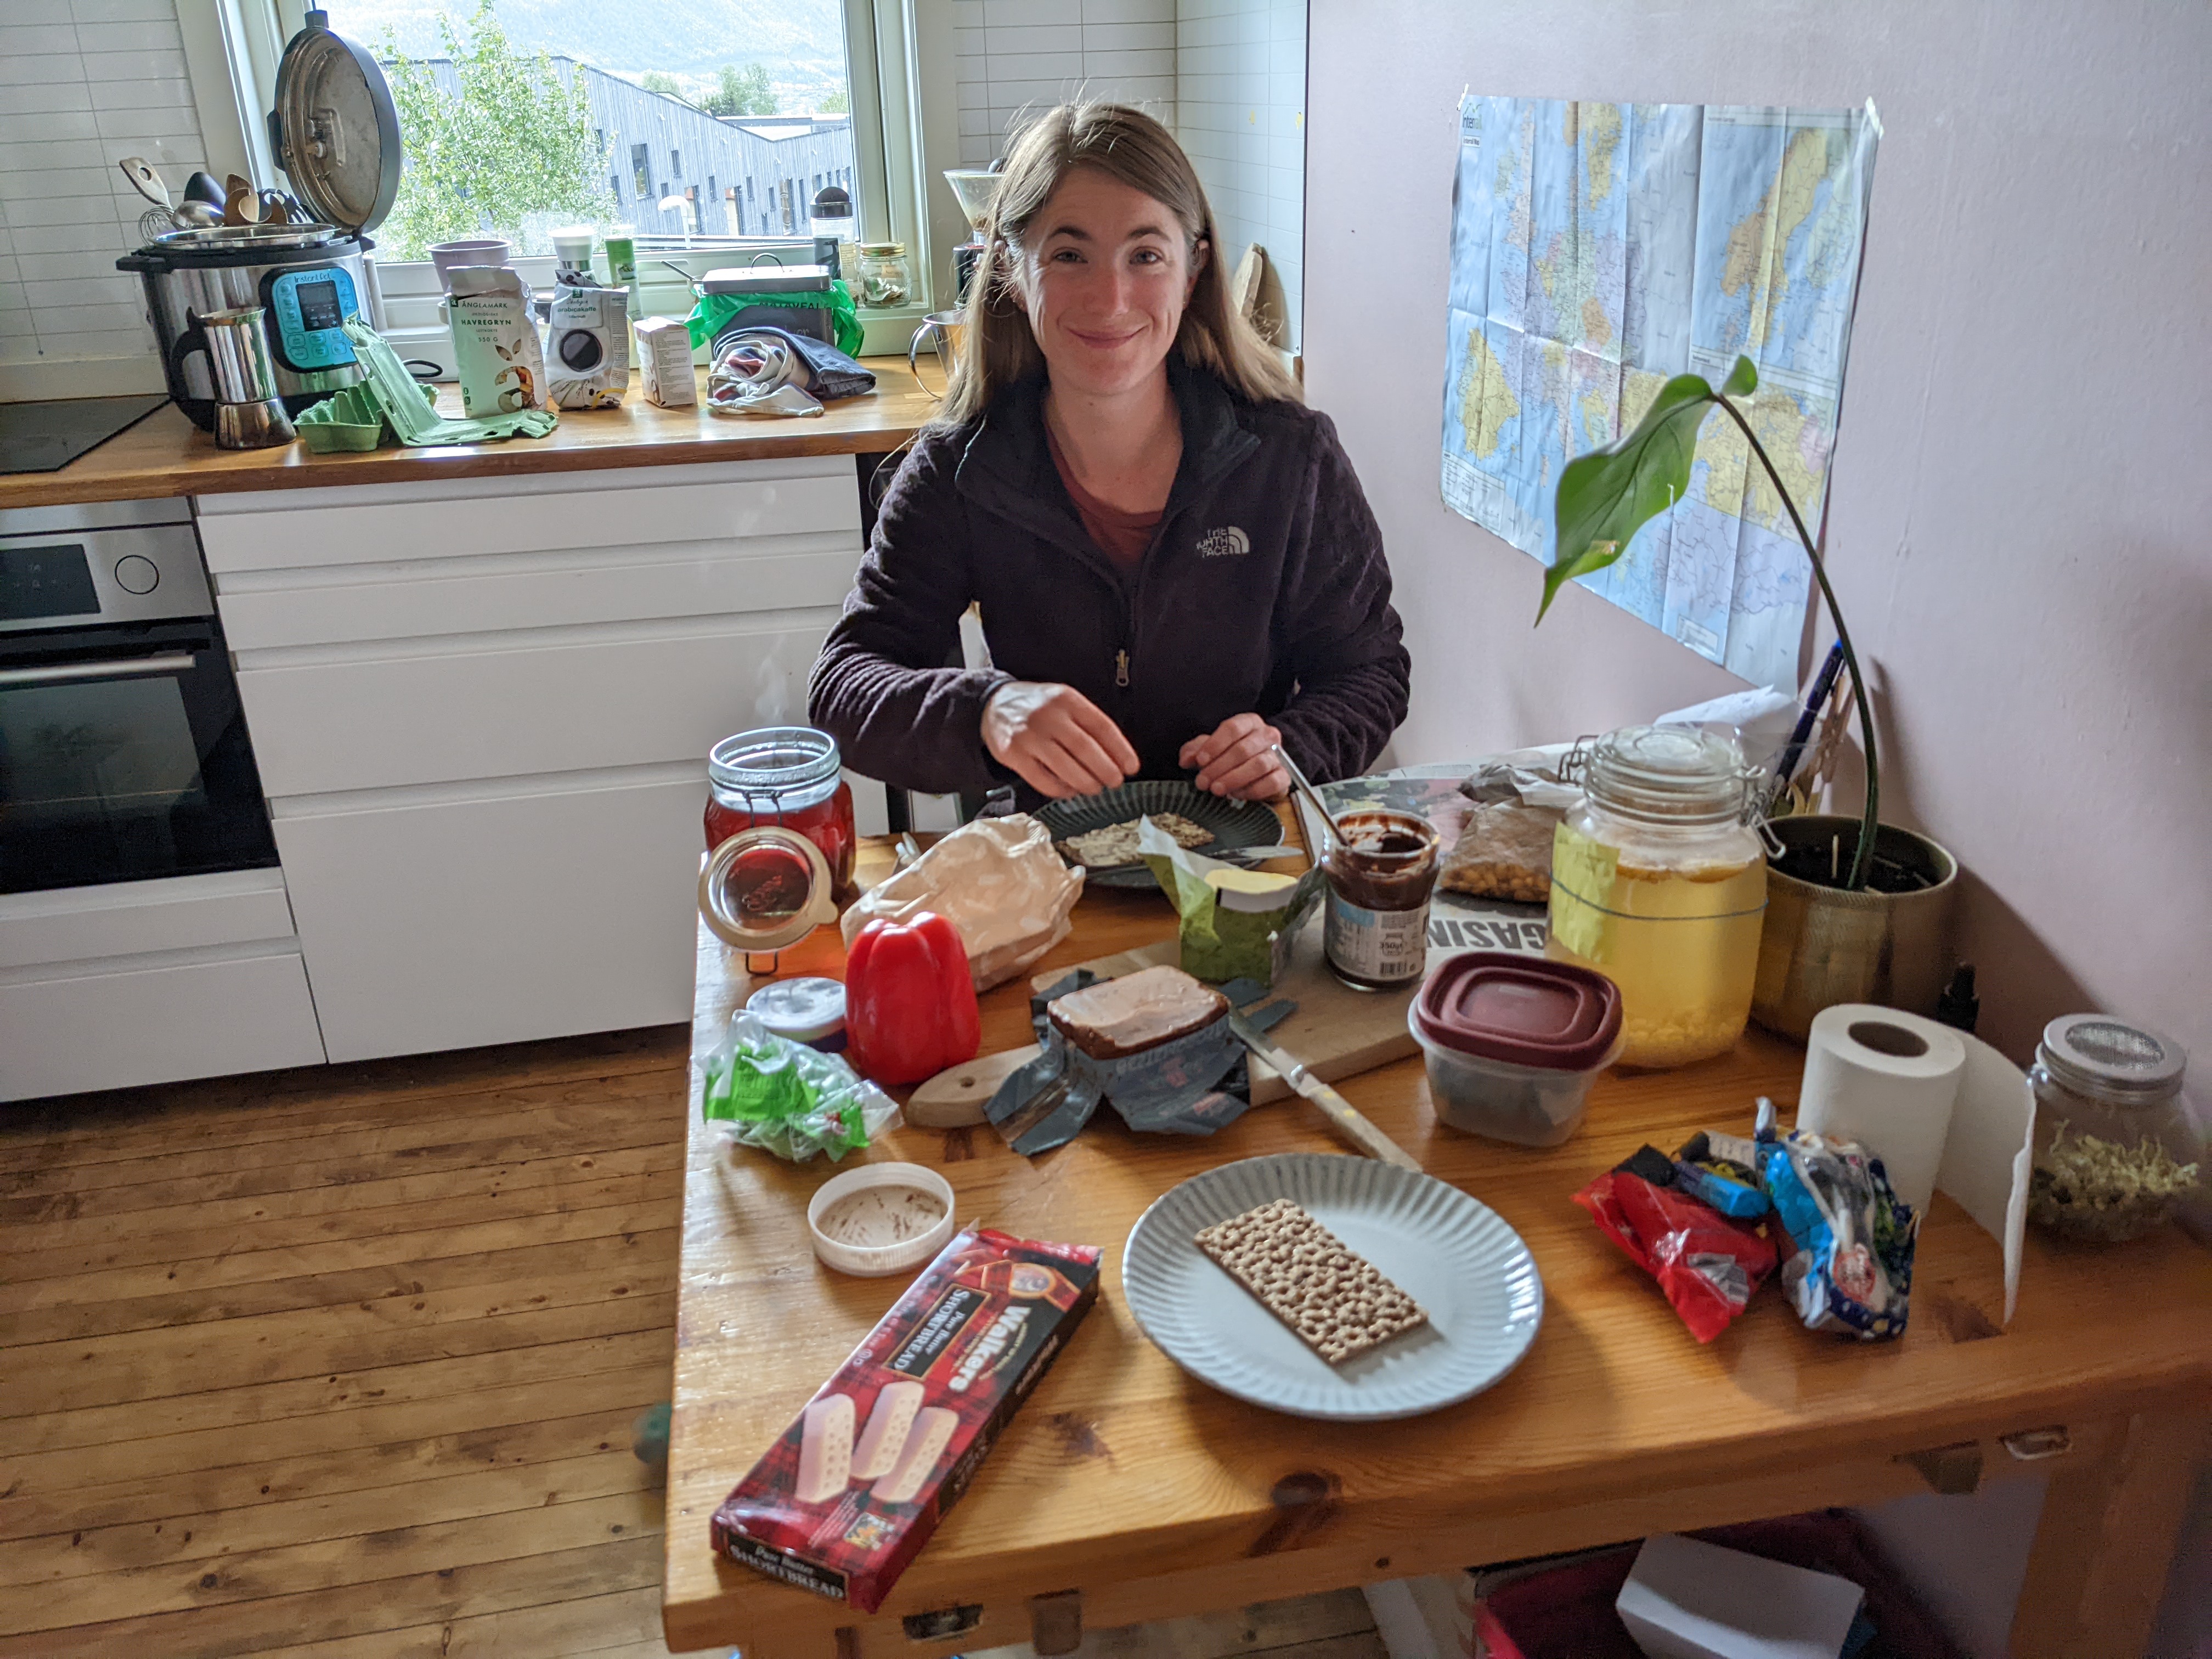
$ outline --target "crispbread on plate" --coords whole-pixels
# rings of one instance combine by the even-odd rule
[[[1429,1322],[1425,1310],[1371,1265],[1347,1247],[1297,1203],[1281,1198],[1201,1230],[1194,1237],[1199,1248],[1332,1365],[1341,1364]]]
[[[1102,869],[1127,866],[1139,862],[1139,829],[1141,819],[1131,819],[1071,836],[1059,844],[1065,857],[1087,868]],[[1178,813],[1163,812],[1151,815],[1152,822],[1182,848],[1194,849],[1212,843],[1216,838],[1213,832]]]

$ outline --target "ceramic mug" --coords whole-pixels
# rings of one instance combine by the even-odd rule
[[[921,320],[911,339],[909,348],[909,367],[918,383],[933,398],[940,398],[945,394],[933,391],[919,380],[918,356],[926,337],[933,339],[937,354],[946,372],[948,392],[952,375],[957,372],[957,364],[965,331],[964,313],[956,309],[927,314]]]

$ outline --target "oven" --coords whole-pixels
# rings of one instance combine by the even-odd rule
[[[279,862],[228,657],[185,503],[178,500],[0,511],[0,894],[15,894],[151,878],[272,867]]]

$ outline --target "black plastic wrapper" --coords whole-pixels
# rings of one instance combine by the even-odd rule
[[[1133,1132],[1208,1135],[1240,1117],[1250,1104],[1249,1073],[1245,1047],[1224,1020],[1139,1054],[1109,1060],[1096,1060],[1066,1042],[1046,1012],[1054,1000],[1100,981],[1089,969],[1079,969],[1031,998],[1032,1021],[1042,1051],[1037,1058],[1007,1077],[986,1107],[987,1117],[1014,1151],[1031,1156],[1063,1146],[1082,1131],[1101,1103],[1109,1103]],[[1245,1016],[1261,1030],[1271,1028],[1296,1010],[1294,1002],[1280,1000],[1248,1010]],[[1235,1006],[1266,995],[1266,987],[1242,978],[1218,988]]]

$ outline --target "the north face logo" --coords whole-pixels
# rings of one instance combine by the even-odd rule
[[[1251,548],[1249,537],[1242,528],[1231,525],[1210,530],[1197,543],[1198,552],[1204,557],[1246,556]]]

